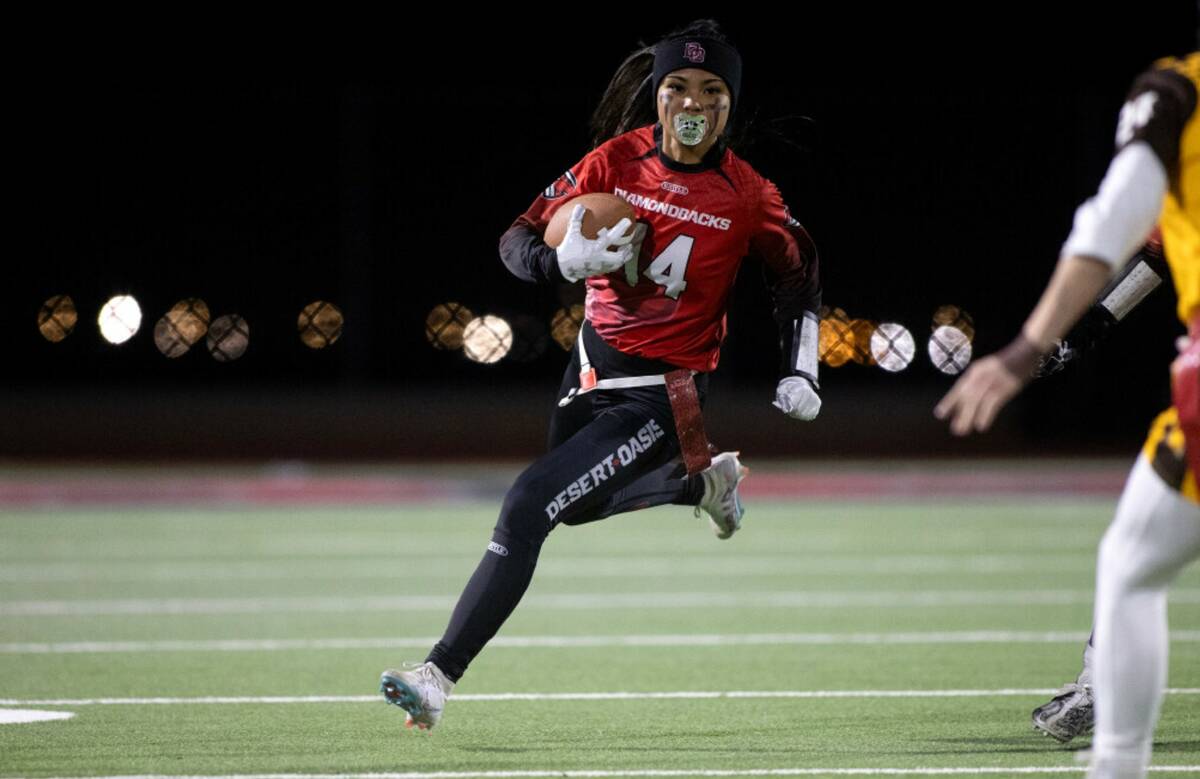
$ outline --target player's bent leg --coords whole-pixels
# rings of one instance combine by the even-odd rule
[[[691,506],[698,504],[703,488],[702,480],[695,478],[687,478],[684,465],[679,458],[673,458],[664,464],[651,470],[630,485],[613,493],[607,502],[600,507],[594,519],[601,519],[620,514],[668,504]]]
[[[538,460],[521,474],[507,494],[491,542],[456,605],[444,635],[430,653],[424,667],[431,679],[457,682],[477,654],[498,631],[519,602],[530,583],[542,543],[555,524],[567,524],[593,513],[616,492],[642,476],[642,470],[670,457],[677,447],[668,408],[632,403],[607,410],[556,449]],[[449,687],[431,683],[423,685],[400,672],[385,672],[381,685],[388,700],[404,707],[414,722],[431,727],[439,721]],[[439,701],[436,691],[439,686],[444,693]]]
[[[1166,603],[1168,586],[1182,568],[1200,554],[1200,509],[1164,483],[1143,455],[1135,464],[1119,503],[1115,519],[1101,542],[1097,571],[1095,630],[1096,733],[1093,746],[1092,778],[1142,777],[1150,758],[1152,733],[1158,718],[1167,671],[1168,639]]]
[[[694,506],[697,518],[703,511],[707,516],[711,527],[719,539],[727,539],[740,528],[744,512],[738,492],[740,482],[750,471],[740,463],[738,452],[724,452],[715,456],[709,468],[693,477],[687,477],[683,464],[677,459],[651,471],[628,487],[615,493],[593,519],[600,519],[617,514],[667,504]]]

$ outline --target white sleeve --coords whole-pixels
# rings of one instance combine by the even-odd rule
[[[1063,256],[1085,256],[1102,260],[1114,268],[1122,266],[1144,242],[1157,221],[1167,189],[1167,172],[1149,145],[1143,141],[1134,141],[1114,156],[1097,193],[1076,210],[1073,228],[1062,250]]]

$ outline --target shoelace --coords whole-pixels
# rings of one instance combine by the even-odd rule
[[[441,686],[431,667],[426,662],[403,662],[401,666],[403,670],[415,672],[422,683],[431,685],[440,690]]]

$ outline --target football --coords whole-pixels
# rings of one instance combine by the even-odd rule
[[[571,199],[561,204],[553,214],[544,234],[544,241],[550,246],[558,248],[565,238],[567,227],[574,205],[581,204],[586,208],[582,228],[583,235],[588,238],[596,238],[599,228],[615,226],[622,218],[628,218],[631,224],[630,232],[636,220],[634,209],[623,199],[614,194],[604,193],[588,193]]]

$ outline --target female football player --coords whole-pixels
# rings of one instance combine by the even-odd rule
[[[583,282],[587,289],[586,315],[550,426],[550,451],[519,475],[507,495],[487,549],[454,610],[444,636],[416,669],[384,672],[381,687],[387,700],[406,709],[408,725],[429,728],[439,721],[448,692],[519,602],[531,579],[543,541],[555,526],[580,524],[648,505],[675,503],[704,509],[720,539],[737,531],[743,514],[736,488],[745,472],[733,451],[711,458],[698,421],[709,373],[717,366],[729,296],[741,259],[752,251],[763,259],[781,333],[782,359],[775,405],[791,417],[810,421],[817,413],[817,311],[820,301],[816,251],[806,231],[790,216],[777,189],[726,146],[726,135],[741,85],[742,58],[713,22],[701,21],[629,56],[616,72],[592,118],[596,147],[535,200],[500,239],[500,256],[514,275],[532,282]],[[631,204],[639,222],[634,230],[626,219],[590,239],[582,234],[583,207],[574,206],[566,236],[558,247],[542,240],[551,215],[561,203],[583,193],[613,193]]]

